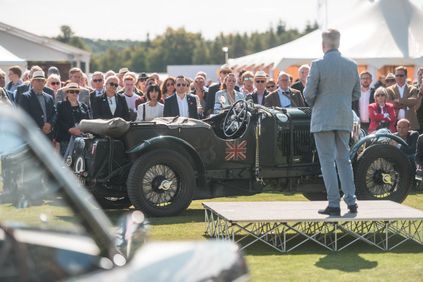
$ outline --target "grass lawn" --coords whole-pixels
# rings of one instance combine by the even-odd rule
[[[415,243],[408,243],[389,252],[384,252],[374,247],[363,244],[357,243],[338,253],[328,251],[312,243],[307,243],[287,254],[280,253],[263,244],[256,244],[246,249],[245,254],[251,273],[252,281],[423,281],[423,247]],[[300,194],[286,195],[279,193],[263,193],[258,195],[247,197],[231,197],[208,200],[194,201],[187,211],[180,216],[169,218],[152,218],[149,233],[150,240],[206,240],[205,233],[204,212],[200,203],[206,201],[305,201],[304,197]],[[423,194],[410,194],[404,204],[423,210]]]

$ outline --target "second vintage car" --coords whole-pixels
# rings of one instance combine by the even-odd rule
[[[215,116],[205,120],[199,120],[177,117],[156,119],[151,122],[126,122],[122,120],[84,120],[80,126],[89,136],[77,138],[72,154],[66,161],[103,207],[114,208],[133,206],[152,216],[168,216],[177,214],[187,208],[193,199],[204,199],[234,195],[249,195],[262,192],[265,185],[278,190],[300,191],[309,199],[320,198],[325,192],[317,152],[310,129],[311,108],[269,108],[243,101],[239,101],[230,108]],[[401,138],[388,134],[364,136],[356,123],[352,136],[351,160],[353,164],[358,197],[362,199],[381,199],[403,202],[412,183],[411,168],[408,158],[396,147],[387,143],[395,142],[408,146]]]

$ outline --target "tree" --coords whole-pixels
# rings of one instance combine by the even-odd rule
[[[193,51],[192,62],[194,64],[209,64],[210,62],[210,55],[209,50],[206,45],[204,40],[200,40],[196,41],[195,47]]]
[[[318,29],[319,27],[318,23],[315,21],[312,25],[308,20],[305,28],[304,33],[305,34],[307,34],[313,31]]]
[[[230,55],[232,56],[230,57],[239,57],[244,55],[245,54],[246,46],[246,42],[244,42],[243,38],[238,32],[233,39],[231,46],[232,51]]]
[[[132,70],[138,72],[144,72],[148,70],[148,55],[147,51],[143,48],[136,48],[133,54],[132,59],[129,65],[127,66]]]
[[[211,40],[204,39],[200,33],[189,32],[182,28],[175,29],[169,28],[162,34],[151,39],[148,33],[145,41],[113,40],[99,40],[83,39],[75,35],[70,26],[61,26],[61,33],[56,39],[78,47],[86,45],[92,49],[93,55],[92,69],[106,71],[110,69],[117,70],[121,67],[126,66],[132,70],[139,72],[144,71],[149,72],[166,70],[167,65],[214,64],[224,64],[225,56],[222,47],[227,46],[229,50],[229,56],[233,58],[243,56],[271,48],[286,43],[314,30],[318,27],[316,23],[307,23],[304,31],[300,32],[296,29],[286,29],[284,21],[280,20],[274,29],[271,25],[265,32],[227,34],[221,33]]]
[[[286,27],[285,23],[281,20],[279,20],[276,30],[277,35],[280,36],[284,33],[286,32]]]
[[[74,36],[74,32],[72,30],[70,26],[66,25],[62,25],[60,28],[61,32],[55,39],[59,41],[73,46],[82,49],[87,50],[87,49],[83,41],[80,37]]]
[[[57,40],[58,40],[64,43],[70,43],[71,40],[74,35],[74,33],[69,25],[63,25],[60,27],[61,33],[62,34],[58,35]]]

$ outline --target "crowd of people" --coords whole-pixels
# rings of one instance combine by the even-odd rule
[[[129,121],[150,121],[157,117],[171,117],[176,116],[203,119],[213,114],[217,114],[239,100],[251,99],[255,103],[270,106],[287,107],[306,106],[301,91],[291,88],[291,77],[282,71],[276,84],[264,71],[253,72],[244,70],[236,75],[228,65],[222,65],[219,70],[219,78],[217,82],[208,84],[207,73],[199,71],[194,78],[185,77],[181,75],[176,77],[169,76],[161,82],[159,75],[155,73],[149,75],[145,73],[137,74],[125,68],[121,68],[117,73],[110,71],[105,73],[97,71],[91,75],[91,79],[78,68],[70,68],[68,81],[62,81],[60,72],[57,67],[53,66],[48,69],[47,74],[38,66],[34,66],[29,70],[23,72],[19,65],[8,68],[8,83],[6,84],[6,73],[0,69],[0,102],[22,108],[31,116],[42,131],[56,146],[64,156],[70,139],[81,134],[78,128],[78,123],[83,119],[107,119],[119,117]],[[295,84],[300,90],[304,89],[305,79],[299,81]],[[299,72],[304,73],[310,68],[305,64]]]
[[[353,108],[359,117],[361,124],[361,128],[365,129],[368,133],[373,133],[381,129],[385,128],[396,135],[400,137],[408,144],[408,148],[401,148],[409,157],[413,164],[416,163],[418,169],[423,169],[423,135],[418,135],[423,133],[423,69],[421,66],[417,71],[417,80],[413,82],[407,80],[407,68],[403,66],[395,67],[395,73],[389,73],[384,77],[380,78],[371,88],[373,77],[367,70],[360,73],[360,78],[361,94],[359,100],[353,103]],[[400,147],[400,144],[393,144]],[[416,145],[420,142],[420,146]]]
[[[119,117],[129,121],[150,121],[157,117],[177,116],[202,119],[219,112],[240,100],[251,99],[254,103],[272,107],[301,107],[308,106],[303,95],[310,69],[310,65],[302,65],[298,70],[298,79],[294,82],[288,73],[280,72],[276,82],[265,71],[241,71],[237,74],[227,65],[222,65],[219,70],[218,82],[209,84],[206,72],[199,71],[194,78],[181,76],[174,77],[170,76],[162,81],[157,73],[149,75],[145,73],[137,74],[123,67],[117,73],[110,71],[105,73],[97,71],[91,75],[91,79],[78,68],[70,68],[68,81],[62,81],[58,68],[51,66],[46,73],[37,65],[23,72],[19,66],[9,67],[7,75],[9,81],[6,85],[6,73],[0,69],[0,103],[4,103],[24,109],[34,120],[46,136],[56,144],[63,156],[71,137],[81,135],[77,125],[82,119],[93,118],[107,119]],[[423,67],[418,70],[418,80],[413,84],[407,81],[407,68],[400,66],[395,69],[395,73],[389,73],[373,84],[371,72],[364,71],[359,74],[361,91],[360,99],[352,103],[352,107],[360,119],[362,128],[371,133],[385,127],[394,133],[400,124],[399,120],[407,121],[411,131],[423,132],[423,85],[422,81]],[[413,138],[410,146],[416,149],[417,139]]]

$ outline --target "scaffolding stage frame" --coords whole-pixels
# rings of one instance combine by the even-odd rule
[[[244,249],[256,243],[261,242],[280,252],[289,252],[308,242],[313,242],[322,247],[331,251],[341,251],[357,242],[364,242],[383,251],[393,250],[406,242],[411,241],[423,246],[423,211],[389,201],[358,201],[359,209],[358,214],[350,214],[341,208],[341,216],[337,217],[321,215],[317,213],[318,209],[324,207],[328,203],[323,201],[309,202],[301,202],[203,202],[205,213],[206,235],[213,238],[235,241]]]

